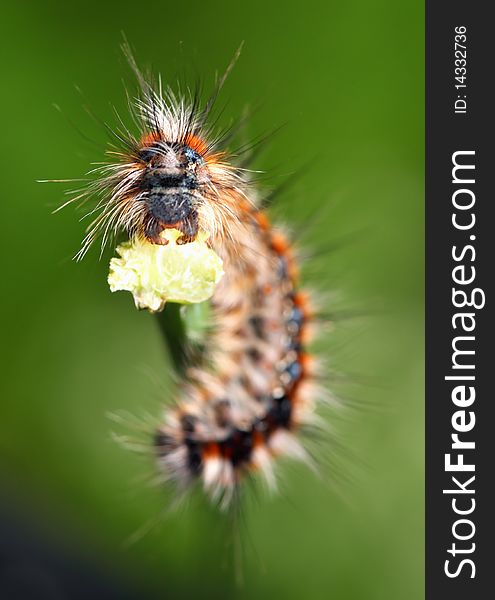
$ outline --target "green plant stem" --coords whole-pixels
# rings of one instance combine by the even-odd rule
[[[178,375],[183,375],[186,365],[186,359],[187,355],[186,350],[186,328],[180,311],[181,305],[177,303],[167,303],[163,311],[157,314],[157,318],[159,326],[173,365]]]

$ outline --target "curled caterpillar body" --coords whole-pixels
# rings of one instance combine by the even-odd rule
[[[264,213],[248,208],[239,198],[238,217],[244,226],[244,235],[238,248],[221,243],[217,250],[224,258],[225,275],[212,298],[215,328],[208,342],[209,368],[190,368],[185,376],[190,382],[183,386],[177,408],[166,412],[165,422],[155,437],[155,443],[160,459],[160,465],[167,477],[182,485],[201,478],[206,491],[223,505],[228,505],[238,483],[247,472],[260,471],[271,488],[275,486],[272,461],[279,454],[307,461],[308,456],[296,436],[298,427],[311,421],[313,413],[312,359],[304,350],[309,332],[310,310],[306,295],[296,291],[296,267],[285,237],[272,229]]]
[[[260,209],[256,193],[246,171],[238,167],[220,138],[214,136],[206,123],[213,101],[202,106],[194,99],[177,98],[170,89],[163,91],[145,80],[131,59],[143,92],[134,107],[141,129],[139,137],[126,130],[116,133],[122,148],[109,152],[114,162],[99,169],[102,174],[78,198],[96,194],[101,198],[96,209],[100,212],[91,225],[78,257],[82,257],[95,239],[101,235],[103,245],[120,230],[154,244],[168,243],[162,231],[171,227],[181,233],[178,243],[187,244],[196,240],[199,232],[207,235],[209,245],[223,261],[224,274],[211,299],[212,327],[200,360],[186,368],[174,406],[166,410],[162,424],[155,433],[154,445],[161,474],[182,489],[199,480],[208,495],[223,508],[229,505],[238,486],[249,473],[259,472],[271,488],[275,487],[273,463],[276,456],[285,455],[308,462],[310,458],[299,440],[298,428],[313,421],[316,386],[313,380],[313,358],[305,351],[311,332],[312,311],[307,295],[298,290],[298,271],[293,251],[286,235],[272,226],[265,212]],[[224,82],[221,78],[213,99]]]

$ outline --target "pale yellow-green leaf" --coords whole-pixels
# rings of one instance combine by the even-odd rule
[[[120,258],[111,258],[108,280],[111,291],[125,290],[132,293],[137,307],[156,312],[162,310],[166,302],[174,302],[187,304],[203,302],[212,296],[218,283],[224,274],[222,260],[206,243],[206,234],[200,233],[194,242],[180,245],[176,242],[181,233],[174,229],[166,229],[162,234],[163,238],[169,241],[167,245],[153,244],[145,240],[136,240],[125,242],[116,248]]]

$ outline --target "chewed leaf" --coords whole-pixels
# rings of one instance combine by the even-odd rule
[[[121,258],[111,258],[108,282],[112,292],[123,290],[132,292],[137,308],[145,308],[152,312],[158,312],[162,310],[166,302],[173,302],[187,304],[203,302],[211,297],[224,273],[222,259],[211,249],[207,246],[204,235],[199,234],[196,241],[181,245],[176,243],[181,233],[174,229],[165,229],[161,236],[168,241],[168,245],[157,245],[144,240],[129,241],[117,246],[117,252]]]

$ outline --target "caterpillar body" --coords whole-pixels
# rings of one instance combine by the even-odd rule
[[[141,131],[136,137],[126,129],[116,132],[120,146],[109,151],[112,162],[99,168],[99,174],[76,199],[98,196],[97,215],[89,229],[77,258],[83,257],[89,246],[101,235],[103,247],[116,232],[123,231],[132,239],[139,238],[154,244],[167,243],[161,233],[170,227],[181,232],[178,244],[194,242],[200,231],[207,234],[208,244],[223,260],[225,274],[211,299],[212,327],[200,360],[187,366],[173,406],[166,409],[162,423],[155,433],[153,442],[161,475],[182,490],[199,480],[210,498],[223,509],[230,505],[244,478],[258,471],[270,488],[275,488],[274,458],[283,455],[310,463],[309,454],[300,440],[299,429],[316,421],[314,410],[318,389],[315,379],[315,362],[305,349],[312,335],[314,315],[307,293],[298,289],[298,270],[295,253],[285,232],[272,226],[246,169],[236,165],[236,156],[227,151],[226,135],[216,137],[207,122],[213,103],[232,65],[219,82],[212,97],[203,105],[191,94],[181,97],[144,77],[130,57],[131,63],[140,83],[141,95],[132,105]]]
[[[166,413],[165,422],[155,436],[160,465],[169,478],[182,485],[201,477],[206,492],[223,506],[228,505],[242,476],[251,471],[260,471],[270,488],[276,485],[271,461],[278,455],[287,455],[304,460],[309,458],[295,434],[301,425],[310,422],[313,414],[311,375],[311,357],[303,350],[308,337],[311,314],[306,294],[296,291],[297,278],[294,260],[285,237],[272,229],[264,213],[249,205],[240,196],[234,196],[234,213],[242,231],[235,242],[226,243],[223,238],[211,242],[224,259],[225,274],[211,301],[215,323],[206,354],[210,357],[210,368],[190,368],[185,376],[189,382],[183,386],[178,406]]]

